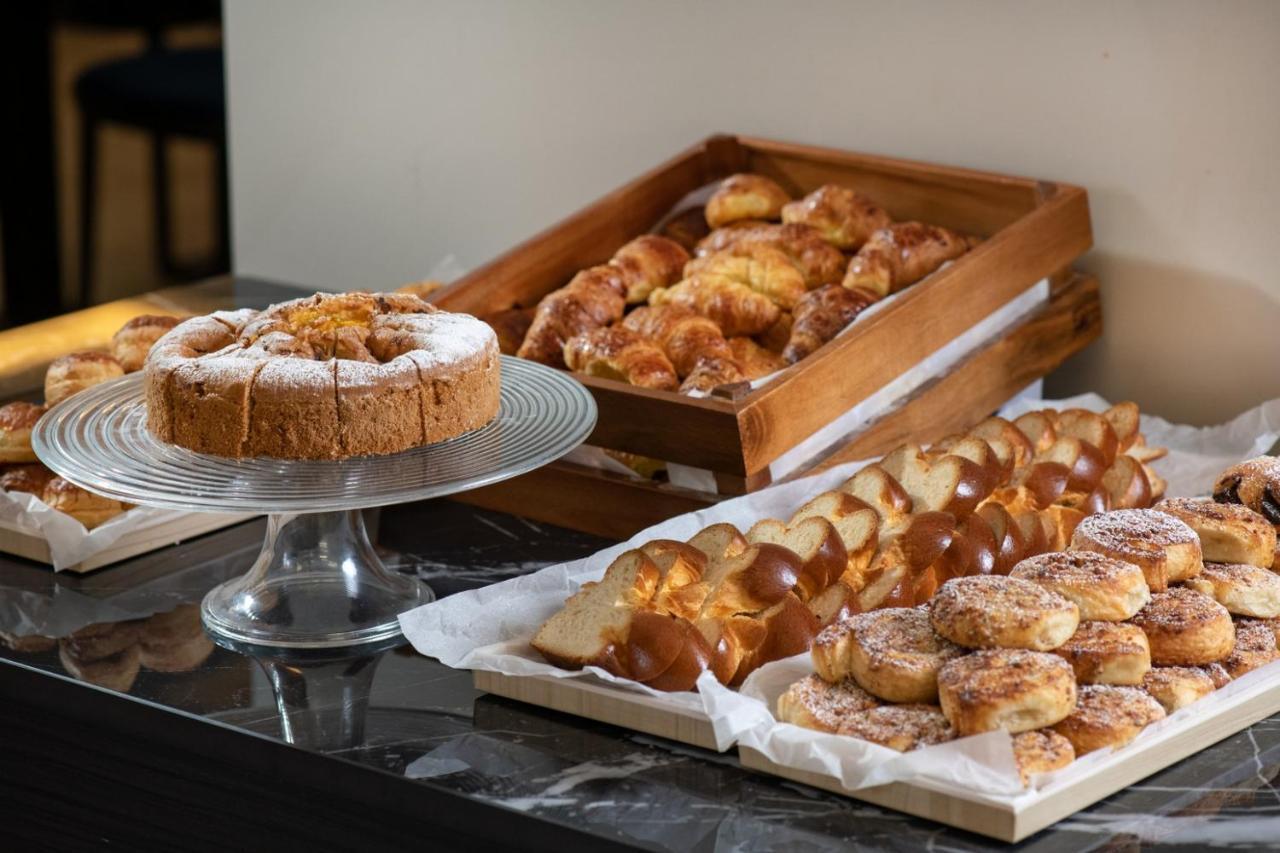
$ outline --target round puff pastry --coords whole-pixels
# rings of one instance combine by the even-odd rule
[[[1150,644],[1152,662],[1156,665],[1202,665],[1225,659],[1235,645],[1235,630],[1229,612],[1211,597],[1187,588],[1179,587],[1153,595],[1152,601],[1131,620],[1146,633]]]
[[[1053,725],[1067,716],[1075,705],[1077,689],[1072,668],[1063,659],[1052,654],[1016,649],[999,649],[972,653],[948,663],[938,675],[940,701],[943,712],[962,736],[1002,729],[1014,734]]]
[[[38,461],[31,444],[31,435],[34,427],[44,413],[44,406],[24,401],[16,401],[0,406],[0,463],[33,463]]]
[[[1128,743],[1149,724],[1165,717],[1165,712],[1161,704],[1144,691],[1133,687],[1106,685],[1088,685],[1080,688],[1076,706],[1069,716],[1054,726],[1054,730],[1070,740],[1077,756],[1105,747],[1119,747]]]
[[[1030,581],[995,575],[955,578],[946,582],[932,600],[930,610],[931,625],[938,634],[960,645],[973,648],[1022,648],[1045,651],[1055,648],[1067,640],[1075,631],[1079,621],[1079,610],[1076,604]]]
[[[937,673],[946,662],[963,654],[964,649],[937,635],[931,627],[928,613],[912,608],[886,608],[852,616],[824,630],[815,641],[811,653],[819,673],[830,681],[850,676],[864,689],[883,700],[900,703],[935,703],[937,699]]]
[[[1023,560],[1012,569],[1009,576],[1033,582],[1074,602],[1079,609],[1081,621],[1123,621],[1129,619],[1150,600],[1150,591],[1143,573],[1138,566],[1089,551],[1048,552]]]
[[[1280,617],[1280,576],[1265,568],[1260,568],[1254,565],[1206,563],[1201,575],[1186,582],[1187,587],[1212,597],[1224,606],[1232,614],[1251,617],[1266,618]]]
[[[870,741],[900,752],[904,752],[949,741],[956,737],[955,729],[937,706],[918,704],[884,705],[851,716],[838,728],[838,733]]]
[[[1220,504],[1208,499],[1172,498],[1161,502],[1153,508],[1182,520],[1196,532],[1200,540],[1204,560],[1223,563],[1240,563],[1268,568],[1272,565],[1277,544],[1276,530],[1268,520],[1248,507],[1232,504]]]
[[[1277,649],[1276,637],[1271,628],[1266,624],[1249,620],[1242,620],[1236,624],[1234,648],[1222,663],[1224,667],[1234,680],[1250,672],[1280,658],[1280,653]]]
[[[829,682],[816,675],[810,675],[792,684],[777,700],[777,716],[780,721],[820,731],[836,732],[842,723],[853,715],[879,706],[879,701],[850,680],[843,680],[836,683]]]
[[[51,406],[79,392],[105,381],[123,376],[126,371],[111,354],[91,351],[83,351],[60,357],[50,364],[45,376],[44,393],[46,405]]]
[[[1023,784],[1027,785],[1033,776],[1065,767],[1075,760],[1075,751],[1070,741],[1051,729],[1041,729],[1021,733],[1013,737],[1013,745],[1014,755]]]
[[[1192,668],[1202,672],[1208,676],[1213,683],[1215,689],[1220,689],[1232,681],[1232,676],[1221,662],[1214,662]]]
[[[141,369],[152,346],[165,334],[181,321],[176,317],[163,315],[141,315],[130,320],[116,332],[111,341],[111,353],[127,374]]]
[[[1171,714],[1184,707],[1213,692],[1216,688],[1214,681],[1204,669],[1196,667],[1175,667],[1156,667],[1149,670],[1142,682],[1142,688],[1161,704],[1167,714]]]
[[[1071,550],[1092,551],[1138,565],[1143,571],[1151,592],[1162,592],[1172,583],[1195,576],[1201,570],[1202,558],[1199,540],[1194,531],[1182,521],[1164,513],[1142,509],[1125,509],[1090,516],[1081,521],[1072,535]]]
[[[1100,621],[1083,622],[1069,640],[1053,652],[1072,665],[1078,684],[1103,684],[1138,685],[1151,667],[1150,648],[1147,638],[1141,629],[1132,624]]]
[[[1257,512],[1273,525],[1280,527],[1280,457],[1262,456],[1235,465],[1223,472],[1213,490],[1213,499],[1219,503],[1244,505]]]

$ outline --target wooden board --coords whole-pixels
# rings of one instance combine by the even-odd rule
[[[702,713],[673,708],[658,699],[644,694],[623,690],[589,677],[567,679],[547,676],[510,676],[498,673],[477,670],[473,672],[473,683],[477,690],[535,705],[712,750],[716,749],[714,733],[710,722]]]
[[[106,549],[75,565],[62,570],[76,573],[84,573],[152,551],[216,530],[228,527],[254,517],[253,513],[180,513],[168,521],[125,535]],[[0,551],[51,565],[50,551],[46,540],[6,521],[0,520]]]
[[[589,443],[707,469],[757,488],[772,461],[1035,283],[1069,266],[1092,242],[1086,192],[1069,185],[836,150],[728,135],[712,137],[625,185],[437,293],[432,300],[447,309],[482,315],[514,306],[532,306],[583,268],[605,261],[626,241],[648,231],[688,193],[736,171],[749,170],[772,176],[797,198],[827,182],[859,187],[885,206],[896,220],[921,219],[987,237],[980,246],[902,294],[893,302],[759,389],[737,398],[692,399],[672,392],[648,390],[597,377],[579,376],[596,400],[600,415]]]
[[[1103,328],[1097,279],[1090,276],[1075,274],[1054,280],[1049,303],[1026,320],[977,349],[946,374],[914,392],[906,402],[823,455],[813,464],[794,475],[800,477],[840,463],[881,455],[906,440],[928,442],[982,420],[1019,391],[1098,338]],[[565,462],[557,462],[515,479],[455,496],[455,500],[621,540],[662,520],[711,505],[721,498],[706,493],[670,487]],[[753,489],[768,484],[767,475],[762,483],[752,483]]]

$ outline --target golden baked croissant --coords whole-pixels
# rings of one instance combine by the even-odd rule
[[[754,174],[735,174],[725,179],[708,201],[705,209],[706,221],[714,229],[731,222],[749,219],[760,220],[777,220],[785,203],[790,202],[790,197],[777,183],[766,177]]]
[[[687,308],[669,305],[642,306],[629,313],[620,325],[652,340],[660,347],[681,378],[686,377],[692,372],[700,358],[733,359],[733,353],[719,327],[711,320]]]
[[[779,316],[778,320],[766,330],[754,336],[754,340],[767,350],[774,353],[782,353],[789,341],[794,320],[792,311],[783,311]]]
[[[607,326],[621,318],[625,307],[626,286],[622,271],[612,266],[602,265],[580,271],[568,285],[549,294],[538,304],[532,323],[517,353],[521,357],[556,367],[564,367],[563,354],[565,343],[574,336],[593,329]]]
[[[724,252],[703,256],[690,261],[684,268],[684,277],[689,278],[704,274],[725,277],[743,284],[768,297],[781,308],[790,309],[806,291],[804,276],[781,250],[763,246],[751,246],[741,249],[738,253]]]
[[[782,251],[801,272],[809,289],[823,284],[840,282],[844,274],[848,259],[837,248],[825,240],[819,230],[809,225],[798,223],[780,224],[772,223],[744,226],[736,224],[714,231],[699,242],[695,250],[698,256],[724,251],[736,254],[748,251],[753,247],[764,246]]]
[[[693,369],[684,380],[679,388],[680,392],[686,394],[694,391],[707,392],[724,385],[748,381],[747,377],[736,358],[711,357],[705,356],[698,359]]]
[[[779,355],[766,349],[748,337],[735,337],[728,340],[730,348],[746,379],[753,380],[771,374],[788,366],[787,362]]]
[[[609,263],[622,272],[626,286],[626,299],[628,303],[640,303],[645,301],[654,289],[671,285],[681,279],[683,268],[690,258],[688,252],[674,240],[656,235],[643,235],[630,241],[617,251]]]
[[[803,199],[785,205],[781,213],[783,222],[807,224],[817,228],[828,242],[842,250],[856,250],[877,230],[892,224],[889,214],[870,199],[847,187],[829,184],[814,191]]]
[[[728,277],[706,274],[700,274],[670,287],[655,290],[648,301],[652,305],[672,304],[688,308],[714,321],[725,336],[752,335],[768,329],[778,318],[781,310],[769,298]]]
[[[891,225],[878,230],[869,238],[850,262],[843,283],[845,287],[865,287],[883,296],[900,290],[918,281],[936,270],[946,262],[962,255],[971,247],[971,239],[949,229],[917,222],[904,222]]]
[[[623,326],[615,326],[588,331],[572,338],[564,345],[564,362],[570,370],[593,376],[622,381],[641,387],[675,391],[679,384],[675,369],[659,347],[653,340]]]
[[[796,304],[790,338],[781,356],[789,363],[795,363],[813,352],[832,339],[864,310],[879,299],[878,295],[863,287],[847,288],[837,284],[828,284],[805,294]]]
[[[500,352],[509,355],[515,355],[525,338],[533,320],[535,308],[512,308],[492,313],[479,317],[493,329],[498,339]]]

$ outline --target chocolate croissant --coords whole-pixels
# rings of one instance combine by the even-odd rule
[[[538,304],[533,321],[517,353],[521,357],[559,368],[564,367],[563,353],[565,342],[578,334],[607,326],[620,319],[625,308],[626,283],[622,271],[613,266],[601,265],[581,271],[564,287],[550,293]]]
[[[811,289],[827,283],[839,283],[845,272],[848,261],[841,251],[825,240],[819,230],[809,225],[799,223],[781,224],[767,223],[745,227],[729,227],[717,229],[699,242],[695,251],[700,256],[725,251],[736,254],[749,252],[753,247],[762,246],[782,251],[804,276],[806,287]]]
[[[722,275],[699,274],[668,288],[660,288],[652,293],[649,301],[651,305],[670,304],[688,308],[714,321],[725,336],[753,335],[768,329],[778,318],[781,310],[768,297],[733,279]]]
[[[821,187],[801,200],[789,203],[782,208],[781,215],[784,223],[808,224],[818,229],[824,238],[834,246],[843,250],[856,250],[877,230],[892,224],[888,213],[869,198],[847,187],[829,184]]]
[[[949,229],[917,222],[904,222],[894,224],[876,231],[859,250],[849,264],[843,283],[846,288],[865,287],[883,296],[905,288],[935,271],[945,263],[963,255],[976,241]]]
[[[777,220],[783,208],[790,200],[790,196],[775,181],[760,175],[743,173],[733,175],[725,179],[706,204],[705,213],[707,224],[714,229],[732,222],[743,220]]]
[[[879,295],[865,288],[857,287],[851,289],[835,284],[829,284],[807,293],[796,305],[790,339],[781,356],[787,363],[795,363],[814,352],[837,335],[864,310],[879,299]]]
[[[781,250],[763,246],[750,246],[741,249],[740,253],[722,252],[697,258],[689,262],[684,269],[684,276],[688,278],[704,275],[724,277],[749,287],[753,290],[766,296],[781,308],[790,309],[806,291],[804,276]]]
[[[690,258],[689,253],[675,241],[661,236],[649,234],[637,237],[626,244],[615,253],[609,264],[622,272],[626,288],[626,301],[630,304],[643,303],[654,289],[671,285],[681,279],[683,268]]]
[[[593,376],[617,380],[641,387],[675,391],[679,385],[675,369],[659,347],[653,340],[623,326],[615,326],[585,332],[570,339],[564,346],[564,362],[570,370]]]

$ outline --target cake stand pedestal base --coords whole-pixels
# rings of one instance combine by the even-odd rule
[[[240,643],[295,649],[331,648],[384,642],[400,635],[398,615],[436,598],[428,586],[418,579],[387,570],[370,544],[360,509],[327,512],[270,514],[264,547],[248,572],[209,591],[202,604],[202,616],[206,627],[214,636]]]

